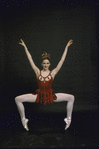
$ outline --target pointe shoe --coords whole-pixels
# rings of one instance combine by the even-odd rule
[[[67,119],[69,118],[65,118],[64,120],[66,124],[65,129],[65,130],[70,126],[71,122],[71,118]]]
[[[29,120],[25,118],[23,118],[22,121],[23,126],[28,132],[29,130],[28,125],[27,124]]]

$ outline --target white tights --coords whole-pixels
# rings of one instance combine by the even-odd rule
[[[37,95],[29,94],[26,94],[18,96],[15,98],[15,102],[17,106],[21,119],[21,121],[24,117],[25,119],[25,111],[24,107],[23,102],[35,102],[36,100]],[[74,96],[69,94],[61,93],[56,93],[55,95],[57,96],[57,100],[54,100],[54,102],[58,102],[67,101],[67,108],[66,106],[67,114],[67,118],[71,119],[72,115],[73,106],[74,100]]]

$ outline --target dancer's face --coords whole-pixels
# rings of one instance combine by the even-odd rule
[[[48,59],[44,59],[46,60],[43,60],[41,64],[43,68],[43,70],[48,70],[50,66],[51,65],[49,60]]]

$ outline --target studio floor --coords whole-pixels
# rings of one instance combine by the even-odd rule
[[[29,123],[28,121],[29,130],[28,132],[24,129],[19,118],[19,115],[15,113],[9,113],[9,111],[6,117],[6,113],[4,114],[3,115],[1,129],[0,138],[0,147],[3,148],[97,148],[99,147],[98,126],[99,128],[98,122],[98,118],[99,118],[97,110],[88,111],[90,110],[87,111],[77,111],[73,112],[72,121],[72,122],[70,126],[67,130],[64,130],[65,126],[65,124],[63,120],[65,115],[65,113],[52,113],[54,112],[46,113],[35,113],[31,116],[32,115],[28,115]]]

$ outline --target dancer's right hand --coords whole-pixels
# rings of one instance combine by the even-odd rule
[[[18,43],[25,47],[26,46],[23,40],[21,39],[19,40],[22,41]]]

